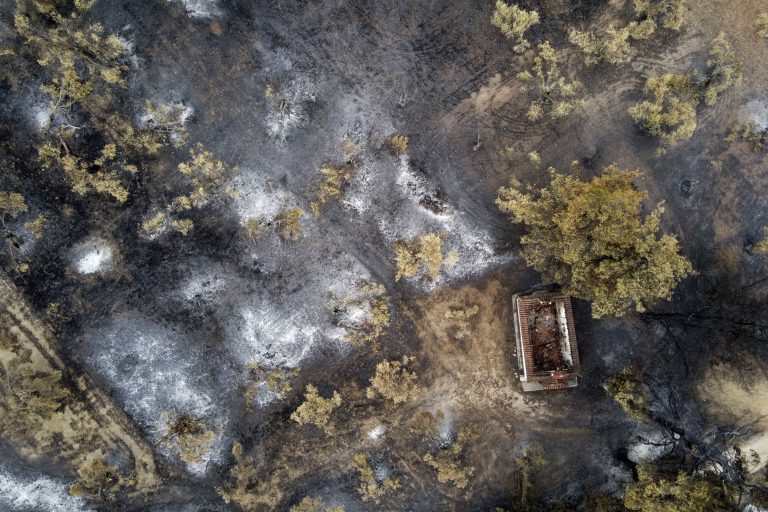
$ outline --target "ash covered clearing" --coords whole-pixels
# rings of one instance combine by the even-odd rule
[[[76,194],[33,161],[52,124],[78,125],[77,114],[52,112],[40,87],[45,73],[32,70],[13,79],[2,75],[2,188],[23,191],[30,211],[4,223],[19,241],[4,259],[7,270],[23,257],[29,270],[10,275],[58,336],[61,355],[71,367],[90,376],[133,421],[142,439],[153,446],[163,484],[129,493],[107,507],[68,495],[67,487],[78,476],[60,464],[16,459],[11,443],[0,445],[0,507],[14,511],[165,510],[288,510],[308,495],[345,510],[490,510],[512,504],[520,486],[519,456],[536,443],[544,447],[548,468],[534,475],[531,493],[543,503],[574,502],[592,491],[619,497],[639,459],[655,460],[665,454],[641,440],[667,439],[656,430],[627,416],[601,385],[630,364],[641,368],[661,405],[654,415],[672,418],[691,432],[707,432],[713,422],[744,424],[763,413],[717,402],[719,381],[731,398],[755,383],[734,377],[741,360],[748,360],[755,379],[766,379],[765,257],[747,251],[768,223],[764,153],[723,141],[728,122],[766,124],[768,42],[753,37],[744,20],[757,17],[760,2],[738,1],[744,12],[726,28],[711,11],[736,9],[724,1],[688,1],[683,32],[637,47],[628,65],[585,68],[567,41],[569,26],[632,13],[601,1],[546,0],[535,4],[543,20],[528,36],[535,43],[548,39],[567,49],[561,66],[585,82],[584,109],[561,120],[530,123],[516,75],[531,55],[518,55],[490,22],[493,2],[257,2],[230,0],[98,1],[87,15],[119,38],[126,51],[126,87],[118,92],[120,108],[139,127],[159,122],[145,108],[146,99],[181,113],[158,156],[144,161],[124,204]],[[645,172],[636,184],[649,192],[649,204],[667,201],[662,226],[675,234],[699,275],[682,282],[671,299],[645,314],[594,321],[587,302],[574,302],[583,374],[578,388],[550,393],[523,394],[517,377],[510,297],[541,284],[519,254],[522,227],[510,223],[493,202],[510,177],[542,187],[548,180],[547,166],[567,170],[577,160],[586,178],[613,162]],[[744,62],[746,81],[703,112],[693,138],[661,156],[625,113],[649,75],[701,64],[707,43],[725,29]],[[167,205],[191,187],[176,170],[197,142],[232,169],[231,177],[188,216],[195,226],[186,234],[173,225],[182,215]],[[365,393],[380,362],[400,360],[411,355],[419,389],[403,404]],[[441,483],[424,456],[449,453],[464,425],[481,425],[478,438],[459,448],[461,465],[473,468],[464,487]],[[440,262],[433,280],[428,267],[398,278],[393,248],[438,233]],[[291,420],[310,383],[327,399],[338,391],[343,401],[331,414],[331,433]],[[361,499],[360,474],[351,461],[363,452],[378,486],[395,477],[401,485],[378,503]],[[256,470],[247,499],[221,499],[235,480],[236,442]],[[210,435],[188,455],[172,422],[193,416]],[[320,169],[348,170],[341,185],[321,201],[326,175]],[[1,42],[13,32],[13,4],[0,7]],[[38,213],[48,217],[45,237],[37,239],[24,222]],[[159,212],[168,214],[155,234],[142,236],[140,226]],[[757,430],[746,444],[768,454]],[[707,374],[715,363],[727,376],[718,381]],[[538,165],[526,155],[535,150],[542,156]]]

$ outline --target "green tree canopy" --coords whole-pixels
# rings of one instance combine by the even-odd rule
[[[497,204],[502,211],[511,214],[512,220],[526,225],[530,232],[521,239],[523,255],[529,265],[549,279],[562,285],[574,296],[592,301],[593,316],[597,318],[607,315],[622,316],[633,305],[639,311],[644,311],[644,304],[659,299],[669,299],[678,281],[694,272],[691,263],[679,253],[678,241],[673,235],[658,236],[660,218],[664,210],[660,204],[647,216],[642,217],[642,203],[648,196],[631,185],[640,172],[621,170],[614,164],[605,168],[603,174],[587,182],[550,170],[553,179],[548,187],[538,190],[525,190],[513,179],[511,186],[500,188]]]

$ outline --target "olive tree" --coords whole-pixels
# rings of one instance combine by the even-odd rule
[[[663,206],[658,205],[646,216],[642,216],[642,203],[648,196],[634,187],[632,181],[640,172],[621,170],[614,164],[605,168],[603,174],[586,182],[551,169],[551,182],[548,187],[538,190],[524,189],[514,179],[510,186],[500,188],[497,204],[502,211],[511,215],[513,222],[524,223],[529,231],[522,239],[522,253],[528,264],[549,280],[559,283],[572,295],[592,301],[593,317],[598,318],[607,315],[623,316],[632,305],[639,311],[644,311],[645,304],[660,299],[669,299],[678,281],[694,272],[691,263],[679,253],[678,241],[673,235],[658,235]]]
[[[509,5],[502,1],[498,0],[491,19],[491,24],[500,29],[503,35],[510,39],[514,39],[516,43],[513,49],[516,52],[521,53],[530,47],[530,43],[524,37],[525,32],[532,26],[539,23],[539,14],[536,10],[527,11],[513,4]]]

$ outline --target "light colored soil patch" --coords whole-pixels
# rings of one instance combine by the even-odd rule
[[[75,399],[44,422],[39,430],[32,433],[23,445],[18,446],[20,454],[31,459],[52,456],[76,469],[95,451],[107,454],[116,451],[127,450],[133,458],[137,485],[142,490],[158,485],[159,480],[151,447],[141,439],[126,417],[93,382],[85,376],[72,373],[56,353],[53,333],[37,316],[22,296],[10,282],[0,275],[0,310],[7,319],[7,335],[16,340],[22,349],[29,351],[29,359],[35,369],[45,372],[59,372],[72,378],[77,386],[76,392],[83,400]]]
[[[768,401],[768,380],[751,378],[748,385],[744,380],[746,374],[752,374],[743,368],[737,368],[728,364],[719,364],[711,368],[706,379],[699,385],[699,395],[706,404],[714,422],[740,426],[756,421],[755,429],[762,432],[754,436],[743,439],[739,446],[747,453],[752,449],[760,456],[761,464],[753,470],[758,470],[765,466],[768,456]]]
[[[417,301],[415,310],[407,312],[417,327],[417,333],[423,345],[423,355],[431,361],[423,381],[430,383],[425,389],[423,404],[427,407],[444,410],[448,414],[451,410],[472,409],[483,413],[484,417],[506,418],[532,415],[537,409],[522,393],[515,371],[515,359],[511,315],[510,292],[497,280],[491,280],[481,289],[467,285],[459,288],[439,290]],[[478,305],[478,313],[468,320],[467,335],[458,337],[460,319],[446,317],[448,311],[468,308]]]

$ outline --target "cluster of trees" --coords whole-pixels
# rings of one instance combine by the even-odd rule
[[[586,182],[551,169],[551,182],[547,187],[537,190],[525,189],[514,179],[509,187],[500,188],[497,204],[502,211],[511,215],[512,220],[527,225],[528,233],[521,238],[523,256],[527,264],[542,274],[547,280],[561,284],[568,293],[592,302],[593,317],[598,318],[607,315],[623,316],[631,307],[643,312],[647,303],[660,299],[669,299],[678,281],[693,273],[692,264],[679,253],[678,241],[674,236],[666,234],[659,236],[659,226],[663,208],[660,204],[646,216],[642,216],[642,203],[648,196],[633,186],[632,180],[640,175],[637,171],[622,170],[614,164],[605,168],[602,174]]]
[[[743,80],[743,66],[722,32],[713,42],[706,65],[706,71],[702,73],[696,70],[683,74],[666,73],[648,78],[645,85],[645,92],[650,98],[630,107],[628,113],[643,130],[659,139],[661,152],[681,141],[689,139],[693,134],[697,125],[697,110],[700,104],[713,105],[724,91]]]
[[[430,466],[436,471],[438,481],[442,483],[451,483],[455,487],[461,489],[465,488],[469,481],[469,478],[474,474],[475,468],[464,464],[463,459],[463,453],[467,444],[477,439],[479,435],[477,426],[473,424],[467,424],[460,428],[453,443],[446,447],[441,449],[436,454],[428,453],[423,457],[423,461]]]
[[[166,421],[166,434],[158,441],[156,445],[166,445],[185,463],[192,465],[201,463],[210,452],[214,437],[214,431],[208,428],[203,421],[191,414],[182,414],[174,416],[165,413]]]
[[[78,480],[68,488],[71,495],[88,499],[100,503],[111,503],[135,485],[133,477],[125,474],[116,466],[110,465],[103,456],[97,455],[90,458],[77,470]]]
[[[401,487],[401,483],[397,478],[387,477],[379,479],[363,453],[359,452],[354,455],[352,461],[352,465],[358,471],[359,485],[357,490],[363,501],[368,502],[372,502],[378,505],[385,496],[395,491]]]
[[[147,218],[141,225],[140,233],[148,239],[155,239],[169,228],[185,236],[194,226],[193,221],[187,217],[177,217],[185,214],[195,208],[202,208],[210,202],[212,195],[222,189],[237,170],[214,157],[202,144],[198,144],[190,150],[190,157],[188,161],[180,163],[177,168],[189,183],[189,193],[176,196],[164,209]],[[234,195],[234,191],[229,190],[230,195]]]
[[[653,393],[644,381],[642,372],[629,366],[604,382],[604,388],[633,419],[651,424],[665,433],[665,445],[670,447],[669,453],[653,463],[641,463],[636,468],[636,480],[626,488],[622,502],[615,502],[610,510],[650,512],[694,512],[703,511],[728,512],[742,509],[746,498],[759,507],[766,503],[766,484],[751,470],[760,463],[756,453],[746,454],[737,446],[738,439],[749,431],[749,425],[742,427],[717,426],[704,431],[680,421],[674,412],[677,408],[664,404],[658,393]]]
[[[373,282],[367,282],[358,287],[356,292],[340,299],[332,295],[330,300],[334,315],[334,323],[346,329],[345,339],[358,347],[368,346],[376,348],[379,337],[383,335],[391,320],[390,307],[391,300],[383,285]],[[361,311],[364,315],[358,315]]]
[[[569,41],[579,47],[585,56],[585,64],[594,65],[604,62],[611,64],[625,63],[629,60],[631,48],[630,40],[644,40],[649,38],[660,28],[678,32],[682,27],[684,7],[684,0],[634,0],[633,5],[637,19],[630,22],[624,27],[616,28],[611,25],[594,30],[585,31],[574,29],[569,33]]]
[[[693,71],[683,74],[668,73],[648,78],[644,90],[650,98],[631,107],[628,112],[641,129],[660,140],[660,153],[679,142],[691,138],[696,128],[697,109],[700,104],[713,105],[723,92],[743,80],[743,66],[722,33],[713,41],[704,72]],[[635,0],[633,4],[637,19],[620,28],[608,26],[596,31],[572,29],[568,39],[584,53],[586,65],[595,65],[604,62],[615,64],[628,62],[631,50],[630,41],[647,39],[660,28],[678,32],[682,27],[684,0]],[[569,80],[559,71],[557,53],[547,40],[538,45],[531,69],[521,72],[517,76],[533,95],[526,114],[530,121],[537,121],[548,115],[553,119],[562,118],[583,106],[584,101],[577,97],[582,84],[577,80]],[[538,13],[498,1],[490,22],[517,43],[513,50],[520,53],[531,46],[524,36],[525,31],[540,20]]]
[[[401,361],[383,361],[377,364],[374,376],[370,380],[370,385],[366,390],[367,397],[372,399],[379,395],[386,399],[392,400],[395,404],[402,403],[414,398],[419,391],[416,373],[408,370],[408,368],[414,361],[414,357],[404,356]]]
[[[6,241],[7,253],[12,262],[14,269],[22,273],[27,271],[29,267],[28,262],[21,254],[20,247],[23,242],[14,232],[17,228],[12,225],[19,217],[27,213],[29,208],[22,194],[11,192],[0,191],[0,234]],[[37,216],[30,218],[21,225],[31,233],[36,240],[43,237],[47,220],[46,215],[38,214]]]
[[[754,151],[761,151],[768,148],[768,125],[763,127],[758,126],[755,122],[750,122],[742,125],[734,124],[730,126],[725,140],[729,142],[741,141],[748,142],[751,144]]]
[[[70,183],[73,191],[79,195],[94,193],[111,198],[121,203],[127,200],[131,181],[136,181],[140,159],[157,153],[170,139],[185,140],[185,130],[179,109],[147,103],[147,110],[153,122],[139,128],[120,113],[118,92],[126,87],[125,76],[128,69],[127,45],[115,34],[105,34],[102,25],[88,21],[88,13],[96,1],[57,2],[50,0],[19,1],[13,14],[16,39],[7,39],[0,58],[8,60],[20,69],[34,69],[51,79],[40,88],[50,97],[49,116],[43,125],[45,139],[38,149],[41,166],[60,170]],[[92,140],[104,141],[100,146],[93,146]]]
[[[313,384],[308,384],[305,390],[304,401],[291,415],[291,419],[301,425],[311,424],[319,428],[329,435],[333,433],[333,428],[330,421],[332,412],[342,404],[342,398],[338,392],[335,390],[330,398],[323,398],[319,393],[317,388]]]
[[[404,277],[410,278],[422,273],[423,279],[434,281],[439,278],[441,269],[445,266],[452,266],[458,259],[458,254],[452,251],[444,256],[443,249],[443,236],[438,233],[429,233],[414,238],[408,241],[397,241],[394,246],[396,270],[395,280],[399,280]]]

